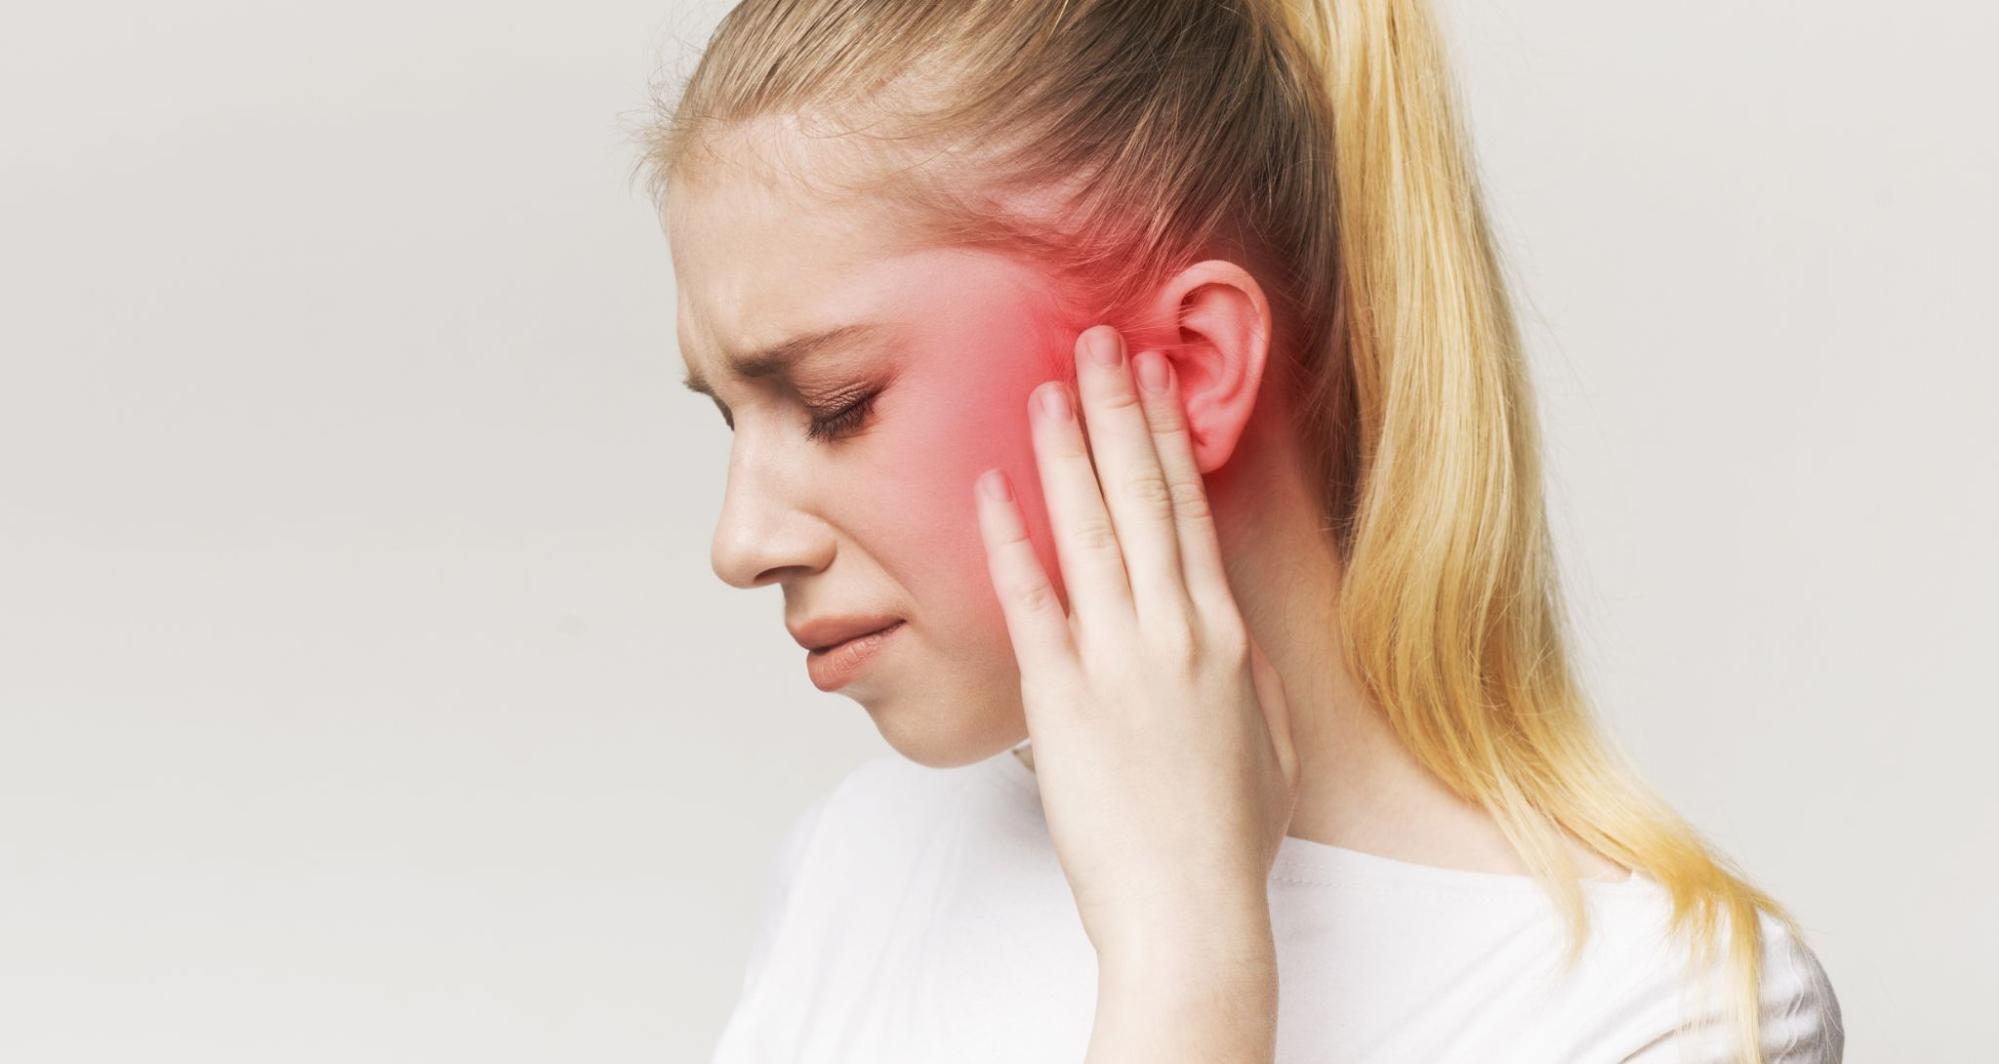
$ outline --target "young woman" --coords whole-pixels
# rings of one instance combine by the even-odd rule
[[[786,841],[718,1061],[1837,1062],[1843,1043],[1837,999],[1794,924],[1641,783],[1595,727],[1568,660],[1524,359],[1431,15],[1413,0],[746,0],[728,16],[649,134],[645,164],[666,216],[689,385],[712,398],[735,435],[711,563],[731,585],[777,585],[815,685],[858,700],[895,751],[862,765],[800,816]]]

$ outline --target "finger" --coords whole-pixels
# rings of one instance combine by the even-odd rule
[[[1252,639],[1249,644],[1253,683],[1280,766],[1284,772],[1287,786],[1294,786],[1297,775],[1297,761],[1288,705],[1281,679],[1258,645]]]
[[[1070,609],[1078,628],[1116,623],[1133,615],[1132,602],[1120,546],[1103,498],[1070,390],[1063,381],[1049,381],[1035,390],[1029,403],[1034,409],[1033,445],[1062,576],[1068,590]]]
[[[1181,575],[1187,595],[1204,614],[1234,614],[1235,598],[1227,579],[1205,483],[1196,458],[1179,382],[1170,360],[1161,351],[1142,351],[1134,360],[1154,449],[1171,499]]]
[[[1009,481],[1004,472],[993,468],[980,477],[975,487],[979,524],[986,551],[988,568],[1023,675],[1039,675],[1074,658],[1066,613],[1034,549]]]
[[[1083,332],[1077,343],[1078,380],[1084,420],[1098,478],[1123,559],[1138,617],[1189,614],[1192,606],[1182,577],[1172,501],[1122,335],[1114,327],[1099,326]]]

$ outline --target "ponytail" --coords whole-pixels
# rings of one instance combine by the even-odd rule
[[[1718,949],[1726,949],[1733,983],[1729,1011],[1741,1060],[1761,1064],[1758,999],[1761,947],[1759,913],[1767,913],[1797,935],[1797,925],[1772,899],[1729,870],[1596,729],[1564,659],[1567,629],[1542,494],[1538,428],[1523,348],[1455,102],[1440,32],[1420,0],[1298,0],[1285,8],[1294,33],[1316,60],[1331,102],[1337,191],[1339,357],[1324,370],[1351,375],[1346,383],[1320,382],[1323,391],[1346,389],[1352,395],[1357,492],[1344,525],[1341,625],[1349,665],[1414,755],[1462,797],[1488,809],[1529,868],[1547,884],[1569,927],[1569,961],[1579,958],[1588,930],[1587,910],[1564,834],[1660,882],[1672,896],[1672,929],[1689,944],[1689,967],[1705,987]]]

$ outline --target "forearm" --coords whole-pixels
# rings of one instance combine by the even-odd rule
[[[1100,953],[1097,1011],[1085,1064],[1270,1064],[1275,1058],[1278,983],[1274,947],[1266,914],[1242,919],[1231,931],[1205,921],[1202,936],[1175,934],[1165,928],[1130,945]]]

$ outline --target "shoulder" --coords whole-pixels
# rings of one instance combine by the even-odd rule
[[[765,888],[767,910],[779,908],[796,881],[816,840],[829,831],[837,831],[857,813],[877,806],[897,788],[896,757],[880,754],[850,769],[834,785],[818,793],[790,816],[768,861]]]
[[[776,871],[779,878],[788,878],[802,860],[806,850],[822,824],[829,819],[837,822],[846,818],[855,807],[877,803],[886,792],[894,789],[894,757],[887,755],[878,755],[860,763],[845,774],[831,787],[820,792],[794,814],[785,829],[777,848]]]
[[[1759,913],[1761,946],[1758,997],[1760,1042],[1766,1064],[1838,1064],[1843,1059],[1844,1031],[1840,1006],[1831,981],[1815,953],[1778,919]],[[1621,1061],[1625,1064],[1734,1064],[1731,971],[1724,962],[1696,971],[1685,963],[1682,945],[1669,953],[1681,962],[1662,966],[1647,983],[1646,1039]]]
[[[1762,918],[1763,941],[1761,1004],[1765,1050],[1771,1064],[1835,1064],[1843,1058],[1844,1030],[1840,1006],[1831,981],[1814,951],[1779,922],[1767,916]]]
[[[869,896],[875,889],[907,872],[912,862],[937,856],[936,840],[943,834],[964,835],[969,823],[1008,812],[1003,791],[979,780],[993,777],[988,764],[945,769],[927,767],[892,753],[875,755],[859,763],[793,814],[766,860],[763,893],[764,923],[776,923],[800,896],[812,896],[828,906]]]
[[[853,878],[855,870],[881,867],[881,840],[898,834],[892,821],[884,827],[884,817],[893,818],[897,810],[921,809],[925,803],[909,801],[911,788],[929,782],[906,770],[918,767],[894,755],[877,755],[853,767],[832,786],[819,793],[793,814],[765,859],[754,935],[749,950],[743,983],[746,990],[757,982],[800,899]]]
[[[861,761],[794,815],[778,848],[777,873],[782,880],[794,878],[800,867],[821,854],[836,855],[842,865],[876,860],[951,814],[962,802],[974,769],[934,769],[888,752]]]

